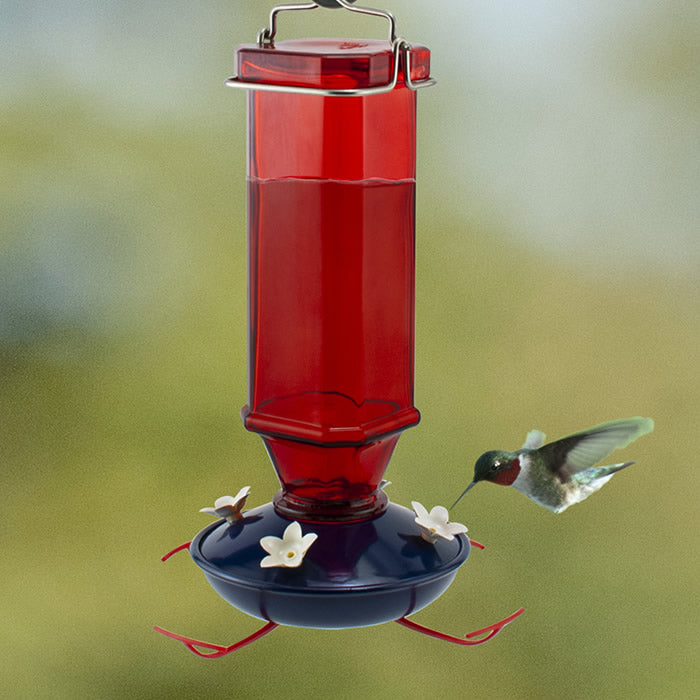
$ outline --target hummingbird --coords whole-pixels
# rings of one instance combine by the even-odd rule
[[[481,455],[475,463],[474,478],[450,509],[479,481],[489,481],[502,485],[511,486],[538,504],[556,513],[561,512],[570,506],[583,500],[606,484],[615,473],[635,463],[625,462],[604,466],[593,466],[617,449],[624,447],[655,428],[651,418],[633,417],[607,422],[573,434],[545,445],[546,434],[538,430],[529,431],[523,447],[514,452],[499,450],[488,451]]]

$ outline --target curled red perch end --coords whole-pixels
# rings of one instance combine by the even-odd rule
[[[409,620],[404,617],[397,619],[396,622],[408,628],[438,639],[462,645],[476,645],[486,642],[497,634],[508,624],[517,618],[525,611],[523,607],[511,615],[501,621],[476,631],[466,634],[464,638],[452,636],[424,626]],[[486,636],[480,639],[471,639],[485,634]]]
[[[187,649],[198,656],[205,658],[219,658],[231,653],[256,640],[278,627],[277,623],[269,621],[261,628],[249,636],[231,645],[226,646],[200,641],[171,632],[155,625],[154,630],[166,636],[176,640],[182,642]],[[200,651],[197,647],[201,647],[207,649],[211,649],[211,652]]]

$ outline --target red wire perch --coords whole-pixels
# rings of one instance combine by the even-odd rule
[[[232,645],[226,646],[201,641],[168,631],[158,626],[154,626],[154,630],[166,636],[181,642],[189,651],[203,658],[219,658],[229,654],[249,644],[270,632],[280,625],[271,621],[249,636]],[[464,645],[477,645],[489,640],[499,632],[504,627],[523,613],[525,609],[521,609],[506,619],[477,631],[465,635],[465,639],[454,637],[429,628],[409,620],[404,617],[397,619],[396,622],[408,628],[442,640]],[[160,560],[164,562],[178,552],[189,549],[191,542],[186,542],[165,554]],[[485,546],[475,541],[470,539],[470,544],[483,550]],[[470,640],[471,637],[478,636],[487,632],[487,636],[479,640]],[[209,653],[201,651],[195,647],[202,647],[213,651]]]
[[[278,624],[271,621],[249,636],[229,646],[214,644],[197,640],[168,631],[158,626],[154,626],[154,630],[166,636],[181,642],[193,653],[204,658],[219,658],[235,651],[258,639],[276,628]],[[179,551],[189,549],[191,542],[186,542],[167,553],[160,559],[164,562]],[[203,647],[214,651],[207,653],[199,650],[195,647]]]
[[[168,631],[158,626],[154,626],[154,630],[166,636],[176,640],[182,642],[188,650],[197,655],[204,658],[219,658],[231,653],[257,640],[279,626],[276,622],[269,621],[261,628],[249,636],[229,646],[226,646],[200,641]],[[195,647],[201,647],[214,650],[208,653],[199,650]]]
[[[161,561],[165,562],[173,555],[178,552],[189,548],[192,542],[187,542],[172,550],[163,556],[161,557]]]
[[[396,622],[408,628],[438,639],[462,645],[476,645],[486,642],[497,634],[508,624],[517,618],[524,612],[524,607],[517,611],[503,620],[476,631],[466,634],[465,638],[455,637],[432,629],[411,621],[404,617],[397,619]],[[487,633],[484,638],[476,640],[470,638]]]

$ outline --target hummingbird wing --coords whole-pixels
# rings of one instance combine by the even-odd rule
[[[634,417],[604,423],[583,431],[578,432],[543,446],[534,451],[557,477],[562,481],[567,483],[573,475],[592,467],[615,450],[626,446],[641,436],[653,430],[654,424],[650,418]]]

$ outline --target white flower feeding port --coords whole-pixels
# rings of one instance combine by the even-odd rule
[[[294,520],[285,530],[282,538],[271,536],[266,536],[260,539],[260,546],[269,554],[260,561],[260,567],[296,567],[300,566],[308,549],[318,537],[316,533],[309,533],[302,535],[301,525]]]
[[[218,517],[222,517],[230,524],[234,524],[243,517],[241,512],[245,504],[251,487],[247,486],[241,489],[235,497],[225,496],[216,499],[214,507],[208,507],[200,509],[201,512]]]
[[[452,541],[456,535],[465,534],[469,530],[464,524],[449,522],[447,509],[443,506],[438,505],[432,508],[430,512],[419,502],[413,501],[412,506],[416,516],[415,521],[421,529],[421,535],[424,540],[434,544],[441,538]]]
[[[489,640],[524,611],[462,637],[449,636],[406,619],[446,591],[475,544],[466,536],[466,526],[449,522],[444,506],[427,509],[414,500],[412,510],[388,501],[383,476],[401,432],[419,423],[420,415],[412,402],[415,299],[415,130],[417,89],[432,85],[429,50],[397,36],[395,19],[390,13],[352,5],[353,0],[322,0],[274,7],[257,43],[236,48],[236,75],[226,84],[248,91],[248,157],[249,343],[248,404],[241,410],[245,428],[261,435],[282,487],[269,503],[246,510],[248,486],[201,511],[220,518],[164,558],[186,548],[216,592],[237,609],[266,622],[257,632],[230,646],[211,644],[156,628],[202,657],[220,657],[247,645],[281,625],[331,629],[368,626],[392,621],[433,637],[461,645],[475,645]],[[388,20],[389,40],[321,39],[276,41],[278,15],[285,11],[315,10],[320,7],[346,10]]]

